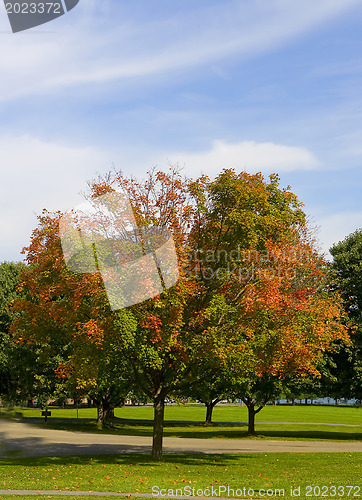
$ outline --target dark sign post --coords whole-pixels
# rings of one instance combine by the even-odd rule
[[[51,411],[49,411],[46,409],[47,410],[43,410],[41,413],[42,417],[43,415],[45,419],[44,422],[46,425],[47,421],[48,416],[51,416]]]

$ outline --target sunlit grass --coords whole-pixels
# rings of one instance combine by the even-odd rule
[[[303,406],[267,405],[256,417],[257,422],[318,422],[338,424],[362,425],[362,407],[314,405]],[[187,422],[204,422],[206,412],[203,406],[174,405],[165,407],[165,420],[171,420]],[[213,422],[247,422],[247,410],[245,406],[220,406],[214,407]],[[151,405],[146,406],[126,406],[115,410],[116,417],[128,420],[153,420],[153,409]],[[71,419],[77,419],[77,408],[60,409],[51,407],[52,418]],[[96,408],[79,408],[78,413],[79,419],[95,419],[97,414]],[[26,417],[40,417],[41,409],[31,409],[27,408],[19,410]]]
[[[173,490],[187,488],[204,489],[213,487],[218,496],[221,487],[254,489],[256,499],[261,489],[284,489],[286,498],[290,498],[290,488],[300,487],[303,494],[307,485],[331,486],[336,485],[352,485],[361,486],[361,475],[362,453],[303,454],[279,453],[259,454],[200,455],[196,454],[167,454],[161,462],[152,462],[149,456],[136,454],[112,456],[53,457],[0,459],[0,488],[5,489],[88,491],[114,491],[140,493],[151,493],[154,486]],[[222,496],[229,495],[221,489]]]

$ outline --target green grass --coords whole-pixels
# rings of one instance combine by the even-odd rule
[[[286,440],[293,439],[316,440],[362,440],[362,409],[357,407],[327,406],[315,406],[267,406],[257,415],[256,424],[256,429],[259,439],[281,439]],[[202,425],[205,417],[205,408],[200,406],[167,406],[165,411],[164,437],[211,438],[237,439],[247,437],[247,411],[245,407],[235,406],[217,406],[214,410],[214,424],[210,426]],[[110,428],[99,431],[96,425],[96,408],[79,408],[78,419],[76,409],[52,409],[52,415],[48,420],[47,428],[87,432],[99,432],[123,435],[152,436],[152,424],[153,410],[151,406],[117,408],[115,414],[116,418]],[[25,421],[39,425],[44,425],[40,415],[40,409],[25,409],[21,411]],[[358,427],[346,427],[339,424],[353,425]],[[287,424],[280,424],[276,422],[287,422]],[[295,425],[297,421],[304,425]]]
[[[151,493],[154,486],[173,490],[187,488],[203,489],[213,487],[217,492],[216,496],[228,496],[224,490],[219,491],[219,486],[233,488],[252,488],[255,492],[254,498],[260,498],[259,489],[285,489],[285,498],[290,498],[290,488],[301,487],[301,497],[307,485],[330,486],[346,485],[361,486],[362,468],[362,453],[300,454],[280,453],[258,454],[213,455],[183,454],[173,455],[168,453],[161,462],[152,462],[149,456],[136,454],[113,456],[106,455],[100,456],[21,458],[0,458],[0,489],[54,490],[117,491],[139,493]],[[347,498],[338,494],[333,498]]]
[[[310,453],[306,454],[278,453],[262,454],[262,453],[249,454],[201,455],[165,454],[163,462],[152,462],[149,455],[138,455],[20,458],[12,457],[0,458],[0,489],[114,491],[134,493],[152,493],[152,486],[174,490],[188,487],[197,489],[216,488],[217,495],[227,496],[227,491],[219,492],[218,487],[227,485],[231,488],[252,488],[255,493],[253,498],[261,498],[260,489],[285,489],[285,498],[290,498],[290,488],[301,487],[301,497],[305,497],[306,485],[330,486],[360,485],[362,474],[362,453]],[[258,439],[362,439],[362,409],[352,407],[332,406],[267,406],[257,416]],[[227,422],[247,422],[246,408],[238,406],[221,406],[214,408],[214,426],[204,426],[205,408],[195,406],[167,406],[165,414],[165,436],[217,438],[240,438],[246,435],[246,426]],[[76,418],[76,409],[53,409],[47,425],[55,428],[81,431],[139,435],[151,435],[153,410],[148,406],[116,408],[116,418],[113,428],[98,431],[95,423],[96,409],[79,408],[79,419]],[[43,426],[39,409],[23,409],[22,413],[25,421]],[[329,496],[335,499],[357,498],[357,490],[340,495],[329,488]],[[48,497],[37,495],[33,496],[16,496],[17,499],[44,498]],[[291,422],[287,425],[277,424],[263,424],[258,422]],[[341,427],[341,423],[361,426],[357,427]],[[52,495],[53,500],[64,498]],[[311,425],[305,422],[314,422],[320,425]],[[292,425],[301,421],[304,425]],[[79,496],[67,496],[70,500]],[[329,427],[322,423],[334,424]],[[80,498],[95,498],[90,496]]]

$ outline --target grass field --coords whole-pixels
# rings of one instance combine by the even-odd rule
[[[257,415],[256,428],[259,439],[351,440],[362,440],[362,408],[337,406],[315,406],[267,406]],[[214,410],[213,426],[204,426],[205,408],[201,406],[166,406],[165,411],[165,422],[164,433],[165,437],[213,438],[237,439],[247,437],[247,411],[245,407],[237,406],[217,406]],[[78,417],[76,409],[52,409],[52,416],[48,419],[47,428],[91,432],[97,432],[145,436],[152,436],[152,424],[153,410],[151,406],[117,408],[115,412],[116,417],[110,428],[99,431],[96,425],[96,408],[79,408]],[[25,421],[43,425],[39,409],[25,409],[21,411]]]
[[[361,495],[362,453],[342,454],[290,454],[273,453],[267,454],[211,455],[165,455],[162,462],[153,463],[147,455],[95,456],[42,458],[0,459],[0,489],[22,489],[39,490],[43,489],[77,491],[75,490],[145,493],[157,492],[162,488],[174,491],[178,489],[184,492],[209,489],[213,496],[235,496],[261,498],[260,490],[284,490],[284,497],[291,498],[290,490],[300,487],[301,496],[305,497],[309,486],[323,488],[334,498],[357,498]],[[245,488],[254,491],[254,495],[236,495],[236,490]],[[345,487],[344,495],[334,492],[333,487]]]
[[[291,488],[302,498],[361,499],[362,453],[269,453],[210,455],[199,454],[165,454],[162,462],[152,462],[149,455],[129,454],[129,455],[21,458],[13,457],[0,458],[0,489],[53,490],[140,493],[152,493],[152,488],[164,489],[169,496],[182,493],[186,498],[189,494],[245,498],[292,498]],[[257,415],[257,439],[328,439],[349,440],[362,438],[362,408],[335,406],[268,406]],[[219,406],[214,409],[214,426],[204,426],[205,408],[200,406],[167,406],[165,410],[165,436],[217,438],[241,438],[245,436],[247,415],[246,408],[238,406]],[[153,410],[150,406],[116,408],[116,418],[112,427],[101,431],[96,429],[96,409],[80,408],[77,416],[76,409],[51,409],[52,414],[46,426],[70,430],[138,435],[151,435]],[[23,420],[44,426],[39,409],[22,409]],[[35,498],[50,498],[46,496],[37,495],[33,496],[16,496],[17,500]],[[50,496],[54,500],[65,498],[60,496]],[[81,497],[70,495],[67,499]],[[81,498],[95,498],[87,495]]]

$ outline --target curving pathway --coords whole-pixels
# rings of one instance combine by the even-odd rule
[[[99,434],[66,431],[41,428],[28,424],[0,419],[0,456],[18,455],[23,456],[46,456],[96,454],[143,453],[151,452],[152,437]],[[184,438],[164,438],[164,451],[171,453],[239,453],[302,452],[362,452],[362,441],[292,441],[272,440],[236,439],[206,439]]]

